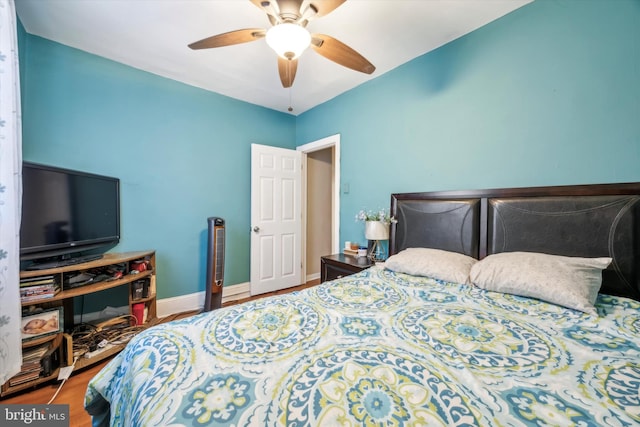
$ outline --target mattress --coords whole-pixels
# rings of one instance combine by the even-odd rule
[[[640,303],[630,299],[600,295],[596,303],[597,317],[530,298],[481,290],[473,286],[398,273],[376,266],[362,272],[298,292],[260,299],[156,326],[140,334],[89,382],[84,406],[94,417],[94,425],[133,426],[187,426],[210,425],[233,426],[353,426],[357,425],[502,426],[559,425],[594,426],[627,426],[640,424]]]

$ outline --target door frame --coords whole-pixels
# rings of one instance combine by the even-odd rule
[[[317,151],[333,147],[334,149],[333,165],[332,206],[333,206],[332,217],[331,243],[332,253],[338,253],[340,250],[339,232],[340,232],[340,173],[340,134],[336,134],[298,146],[296,150],[302,152],[303,169],[305,172],[302,177],[303,183],[302,187],[303,191],[302,198],[302,213],[303,217],[302,226],[302,263],[303,267],[302,272],[302,276],[306,281],[307,273],[306,257],[307,237],[307,224],[306,220],[307,206],[307,181],[306,177],[307,163],[307,154]]]

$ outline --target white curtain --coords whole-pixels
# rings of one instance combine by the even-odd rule
[[[0,385],[20,371],[21,361],[21,336],[20,332],[21,310],[19,291],[19,234],[21,211],[21,118],[16,15],[14,0],[0,0]]]

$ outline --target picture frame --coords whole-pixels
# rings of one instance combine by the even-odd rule
[[[28,341],[45,336],[63,332],[63,308],[60,307],[52,309],[43,311],[30,315],[23,316],[21,322],[21,333],[22,341]]]

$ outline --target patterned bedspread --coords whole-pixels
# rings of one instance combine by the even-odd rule
[[[150,328],[133,339],[90,383],[84,400],[89,411],[95,413],[94,424],[121,426],[277,425],[298,426],[528,426],[532,425],[575,426],[628,426],[640,424],[640,303],[629,299],[600,296],[597,303],[598,317],[527,298],[483,291],[477,288],[395,273],[377,266],[360,273],[299,292],[254,301]]]

